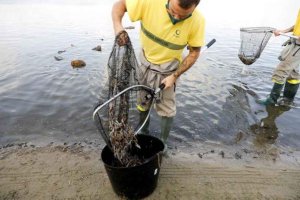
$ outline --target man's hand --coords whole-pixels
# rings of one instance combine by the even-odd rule
[[[176,81],[177,78],[191,67],[196,61],[200,54],[201,47],[190,47],[188,56],[184,58],[182,62],[179,66],[177,70],[172,74],[168,76],[164,79],[163,79],[161,83],[164,83],[166,89],[172,87]]]
[[[273,32],[275,36],[279,36],[281,32],[282,33],[284,32],[281,30],[276,30],[278,29],[274,30]]]
[[[167,89],[171,87],[175,84],[176,80],[176,77],[172,74],[163,79],[161,83],[164,83],[165,84],[165,88],[163,89]]]
[[[282,33],[288,33],[293,31],[294,30],[294,26],[291,27],[283,30],[279,30],[277,29],[273,31],[273,32],[275,36],[279,36],[281,32]]]
[[[124,30],[123,30],[119,32],[116,37],[117,42],[119,46],[123,46],[127,44],[129,42],[129,38],[128,33]]]

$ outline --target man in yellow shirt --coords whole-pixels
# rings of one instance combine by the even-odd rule
[[[195,63],[199,56],[201,47],[204,45],[204,38],[205,20],[201,13],[196,8],[200,0],[119,0],[114,5],[112,9],[112,17],[115,34],[121,36],[120,45],[125,45],[127,34],[124,30],[122,23],[123,17],[126,11],[132,21],[140,21],[141,26],[140,35],[142,50],[140,57],[141,64],[138,70],[138,75],[139,83],[155,88],[164,83],[165,87],[160,96],[160,101],[156,103],[154,107],[161,118],[161,139],[166,142],[173,122],[173,118],[176,114],[175,93],[175,88],[176,80]],[[148,108],[149,107],[139,105],[138,107],[142,121]],[[182,53],[187,44],[189,47],[189,54],[184,58],[182,58]],[[144,133],[148,133],[149,122],[148,121],[142,131]]]
[[[300,39],[291,38],[290,40],[285,43],[285,47],[281,53],[279,57],[280,63],[276,68],[272,76],[272,80],[274,84],[270,94],[268,98],[262,100],[258,100],[258,103],[266,105],[272,105],[276,104],[278,99],[280,96],[281,91],[284,85],[283,99],[278,104],[288,105],[292,104],[295,96],[299,87],[300,79],[299,71],[300,59]],[[299,10],[297,19],[295,25],[289,28],[282,30],[275,30],[273,35],[277,36],[281,34],[279,33],[284,33],[293,32],[293,35],[300,38],[300,8]]]

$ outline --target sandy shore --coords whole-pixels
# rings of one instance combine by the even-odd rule
[[[300,161],[300,156],[299,152],[294,152],[292,157],[282,154],[277,155],[276,159],[250,155],[240,160],[233,156],[212,151],[201,154],[182,153],[169,151],[168,156],[164,157],[157,187],[153,194],[145,199],[162,199],[256,199],[300,199]],[[0,153],[0,199],[20,199],[24,200],[41,199],[120,199],[113,191],[103,165],[100,159],[100,149],[87,148],[79,145],[66,146],[62,145],[50,145],[42,147],[16,145],[11,147],[1,148]]]

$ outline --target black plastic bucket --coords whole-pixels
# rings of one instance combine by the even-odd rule
[[[141,151],[139,153],[145,158],[145,162],[139,166],[129,167],[115,167],[116,158],[113,155],[112,151],[106,145],[102,152],[101,157],[112,186],[115,193],[123,197],[131,199],[139,199],[145,197],[149,195],[153,192],[156,187],[159,174],[162,156],[162,152],[164,148],[163,142],[159,139],[155,137],[148,135],[144,135],[141,134],[137,135],[138,143],[141,147]]]

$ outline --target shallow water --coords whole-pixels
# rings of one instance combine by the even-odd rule
[[[101,139],[92,120],[92,111],[102,92],[107,79],[106,66],[114,39],[110,14],[112,1],[63,1],[50,0],[46,3],[38,1],[14,1],[1,1],[0,6],[0,85],[0,144],[27,142],[43,142],[54,141],[63,142],[92,141]],[[280,148],[298,148],[300,143],[299,127],[300,119],[300,109],[293,108],[287,111],[267,110],[263,107],[254,103],[254,98],[266,96],[271,88],[270,78],[273,70],[278,62],[277,57],[286,38],[280,37],[272,37],[259,60],[246,68],[237,56],[240,42],[238,28],[252,26],[269,26],[281,28],[289,27],[294,23],[300,2],[295,0],[281,1],[251,1],[246,2],[232,0],[225,3],[215,0],[201,2],[200,7],[207,19],[207,28],[206,41],[216,37],[217,43],[199,59],[192,69],[181,77],[177,90],[177,99],[178,109],[169,141],[171,146],[191,147],[200,142],[223,143],[227,145],[240,144],[244,146],[270,144]],[[125,26],[133,25],[137,28],[128,31],[137,53],[139,49],[138,31],[139,27],[138,23],[131,23],[126,17]],[[269,115],[274,116],[266,118],[273,125],[271,129],[255,132],[253,127]],[[85,68],[73,69],[70,64],[73,59],[82,59],[88,64]],[[151,130],[156,136],[159,131],[159,123],[155,113],[151,120]],[[102,51],[98,52],[91,50],[98,45],[102,45]],[[61,56],[64,60],[56,61],[53,56]],[[294,101],[300,105],[300,93]],[[241,74],[243,68],[246,69],[246,75]],[[272,2],[272,9],[268,8]],[[67,51],[59,54],[63,50]]]

